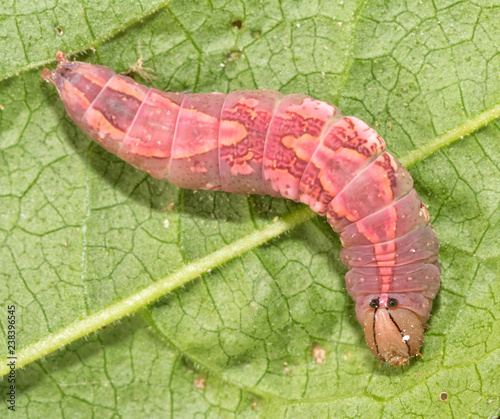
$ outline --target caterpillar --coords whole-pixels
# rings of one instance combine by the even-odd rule
[[[354,117],[342,115],[337,107],[302,94],[285,95],[273,90],[245,90],[228,93],[185,94],[162,91],[144,86],[104,66],[68,60],[62,52],[58,52],[56,70],[43,69],[41,77],[56,87],[70,118],[101,146],[137,168],[179,187],[191,189],[221,190],[238,194],[267,194],[307,204],[318,214],[326,217],[333,230],[339,233],[342,245],[341,260],[349,268],[345,278],[347,291],[355,302],[357,319],[364,328],[365,338],[371,352],[378,358],[395,366],[407,365],[411,358],[419,353],[423,342],[424,328],[440,285],[439,244],[427,210],[413,187],[413,181],[408,171],[386,148],[384,140],[364,122]]]

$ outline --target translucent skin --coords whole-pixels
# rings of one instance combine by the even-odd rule
[[[103,147],[139,169],[182,188],[217,190],[243,194],[267,194],[305,203],[320,215],[325,215],[335,232],[341,232],[342,260],[349,269],[346,278],[347,291],[355,301],[358,320],[363,326],[370,350],[378,357],[396,366],[406,364],[419,351],[423,341],[423,326],[429,318],[433,300],[439,290],[440,270],[437,260],[439,245],[426,208],[413,188],[413,181],[409,173],[393,155],[385,151],[385,142],[372,128],[357,118],[343,116],[335,106],[300,94],[284,95],[272,90],[237,91],[229,93],[189,94],[170,93],[148,88],[105,67],[67,60],[63,53],[57,52],[58,66],[53,72],[44,69],[42,77],[56,86],[69,116],[90,136]]]

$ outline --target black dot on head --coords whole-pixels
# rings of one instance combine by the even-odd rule
[[[379,306],[379,300],[378,298],[376,299],[372,299],[369,304],[370,306],[370,307],[374,308],[378,308]]]
[[[244,24],[242,20],[240,19],[235,19],[229,24],[234,28],[241,30]]]
[[[390,298],[388,301],[388,307],[396,307],[398,305],[398,301],[394,298]]]

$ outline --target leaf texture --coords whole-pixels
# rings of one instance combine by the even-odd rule
[[[146,2],[0,2],[0,301],[2,305],[0,354],[7,356],[7,305],[16,305],[17,351],[28,350],[37,355],[36,344],[63,330],[76,330],[80,320],[113,306],[201,258],[260,231],[268,231],[274,219],[302,211],[295,203],[271,198],[179,190],[133,169],[92,143],[66,116],[54,89],[40,80],[41,65],[53,65],[57,48],[80,59],[127,71],[142,54],[145,66],[155,69],[157,89],[188,92],[229,91],[239,89],[275,89],[287,93],[304,93],[338,105],[346,115],[355,115],[370,124],[384,137],[391,152],[410,163],[415,187],[428,207],[441,244],[442,288],[436,301],[423,348],[424,359],[400,369],[382,365],[369,352],[344,285],[339,240],[322,218],[313,218],[227,263],[216,263],[213,269],[144,309],[141,313],[69,345],[57,352],[17,372],[17,414],[21,417],[293,417],[494,417],[500,411],[500,126],[497,118],[500,101],[500,5],[493,2],[291,1],[210,2],[186,0]],[[324,348],[327,357],[322,364],[314,363],[313,347]],[[2,393],[9,387],[4,377]]]

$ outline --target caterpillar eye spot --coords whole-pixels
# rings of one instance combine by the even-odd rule
[[[372,299],[369,304],[370,307],[374,308],[378,308],[379,306],[379,300],[378,298],[376,299]]]
[[[394,307],[398,306],[398,301],[396,299],[392,298],[391,297],[388,301],[388,307]]]

